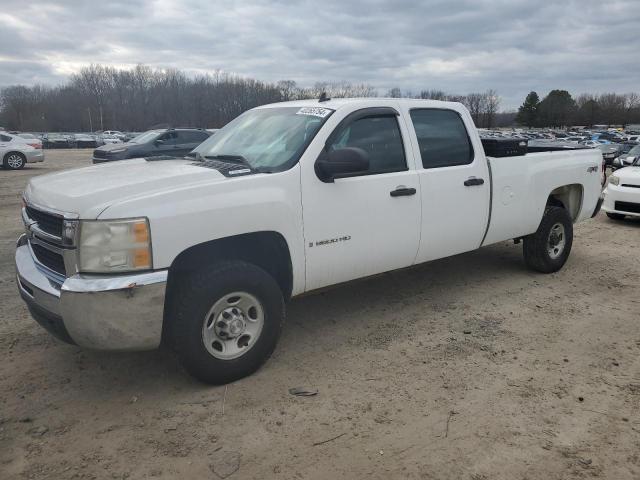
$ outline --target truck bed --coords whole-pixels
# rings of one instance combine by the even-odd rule
[[[491,180],[491,204],[488,228],[482,245],[486,245],[531,234],[536,231],[549,195],[562,186],[573,185],[574,189],[567,189],[566,202],[575,222],[589,218],[594,210],[601,190],[600,182],[602,158],[599,150],[587,149],[572,150],[574,151],[527,153],[526,155],[505,157],[487,157]]]

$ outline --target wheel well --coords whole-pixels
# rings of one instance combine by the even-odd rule
[[[582,205],[583,193],[583,187],[579,184],[572,184],[559,187],[553,190],[550,194],[547,200],[547,205],[552,205],[564,208],[568,211],[572,219],[575,221],[579,214]]]
[[[233,236],[206,242],[193,246],[182,252],[176,257],[169,268],[168,287],[169,291],[173,282],[183,274],[195,270],[222,260],[242,260],[260,267],[272,275],[279,285],[286,301],[290,298],[293,285],[293,279],[291,259],[289,249],[285,239],[281,234],[271,231],[264,231]]]
[[[3,157],[3,161],[11,155],[13,154],[17,154],[21,156],[22,158],[26,160],[26,157],[22,152],[18,151],[8,151]]]

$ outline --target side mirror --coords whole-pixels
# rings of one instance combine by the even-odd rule
[[[156,139],[154,142],[155,145],[158,146],[159,146],[165,143],[165,140],[163,139]]]
[[[369,161],[367,153],[363,149],[352,147],[346,147],[328,152],[324,151],[317,159],[315,165],[315,170],[316,174],[320,180],[326,183],[332,183],[334,179],[349,176],[357,173],[366,172],[369,168]]]

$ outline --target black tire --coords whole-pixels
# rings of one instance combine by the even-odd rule
[[[208,384],[225,384],[240,379],[253,373],[268,359],[274,350],[281,332],[285,316],[285,306],[283,296],[278,284],[272,276],[257,266],[241,261],[225,261],[201,270],[187,274],[180,278],[169,299],[167,320],[168,324],[165,330],[165,340],[177,353],[184,367],[191,375]],[[261,331],[250,348],[239,357],[231,359],[222,359],[214,357],[205,347],[203,329],[205,323],[212,307],[227,295],[235,292],[246,292],[256,298],[260,303],[264,318]]]
[[[7,169],[14,170],[18,170],[24,168],[26,161],[26,157],[22,153],[18,152],[9,152],[4,156],[3,163],[3,167]],[[18,163],[16,164],[16,160]]]
[[[569,256],[571,250],[573,238],[573,222],[567,210],[561,207],[551,206],[547,206],[540,224],[536,232],[524,238],[523,245],[523,252],[526,265],[533,270],[544,273],[551,273],[560,270],[566,262]],[[552,255],[549,250],[554,248],[553,242],[557,240],[557,235],[552,238],[552,229],[557,225],[561,225],[564,230],[562,237],[564,241],[562,249]]]
[[[621,214],[606,212],[606,214],[610,219],[617,220],[624,220],[626,216],[623,214]]]

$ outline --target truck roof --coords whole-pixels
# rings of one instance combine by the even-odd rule
[[[378,102],[383,101],[387,102],[391,101],[406,105],[410,107],[437,108],[449,108],[458,109],[462,105],[458,102],[451,102],[434,100],[403,98],[375,97],[358,97],[356,98],[334,98],[321,102],[317,99],[296,100],[292,101],[274,103],[256,107],[259,108],[296,107],[323,107],[337,110],[347,105],[360,104],[364,106],[373,106]]]

